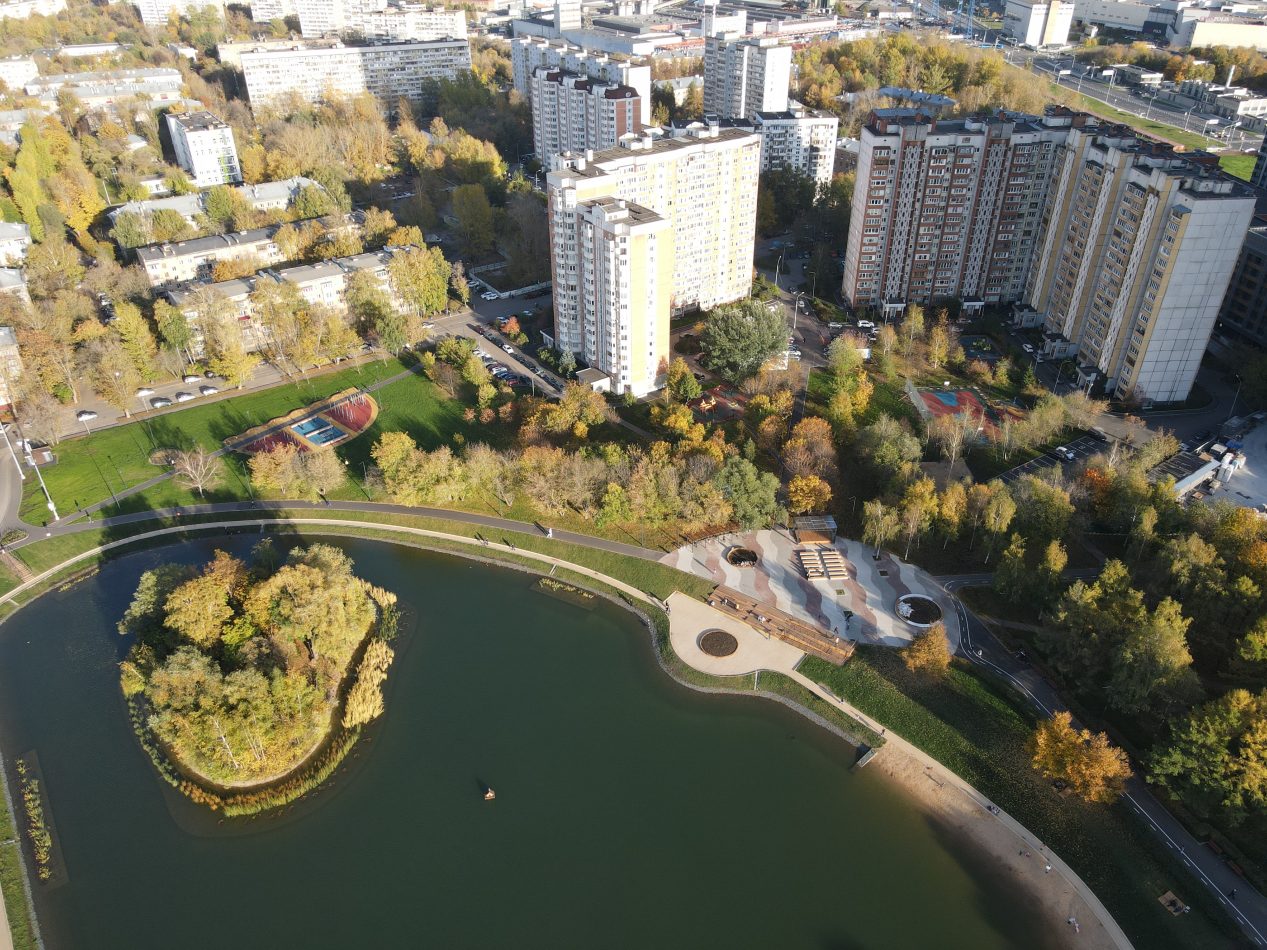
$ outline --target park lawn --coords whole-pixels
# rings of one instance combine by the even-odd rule
[[[1111,120],[1121,123],[1153,137],[1171,142],[1189,149],[1208,149],[1212,143],[1202,135],[1183,130],[1157,120],[1145,119],[1138,115],[1117,109],[1091,97],[1078,93],[1073,93],[1075,100],[1075,107]],[[1072,92],[1064,87],[1058,87],[1065,92]],[[1059,88],[1054,84],[1049,84],[1053,90]]]
[[[1254,168],[1257,159],[1257,155],[1237,152],[1228,152],[1219,156],[1219,164],[1223,170],[1237,178],[1248,181]]]
[[[0,888],[3,892],[5,908],[15,950],[31,950],[42,945],[37,943],[31,921],[31,910],[26,897],[21,839],[18,834],[14,818],[7,806],[4,796],[0,795],[0,868]]]
[[[874,389],[868,408],[859,421],[859,425],[866,425],[875,421],[880,414],[886,414],[899,420],[905,419],[913,425],[918,426],[920,419],[918,412],[907,397],[900,378],[887,380],[874,373],[870,373]]]
[[[1031,767],[1027,743],[1036,722],[1035,714],[1010,690],[985,679],[957,661],[941,681],[908,672],[896,652],[882,647],[860,646],[852,661],[839,668],[810,657],[801,664],[801,671],[831,688],[872,718],[906,738],[958,774],[1017,819],[1062,857],[1097,894],[1137,947],[1201,948],[1227,946],[1232,927],[1205,888],[1171,859],[1124,803],[1106,808],[1061,798]],[[1171,889],[1194,908],[1191,914],[1173,917],[1158,904],[1157,896]]]
[[[405,367],[399,360],[389,359],[211,402],[109,428],[61,442],[54,451],[59,461],[40,470],[60,514],[110,498],[112,494],[162,474],[165,470],[148,462],[154,449],[200,445],[208,449],[219,449],[224,439],[351,386],[366,386],[401,372]],[[37,480],[27,478],[20,515],[28,523],[43,524],[50,518]]]

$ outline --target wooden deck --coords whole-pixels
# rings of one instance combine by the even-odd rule
[[[819,628],[754,599],[747,595],[724,586],[718,586],[708,597],[709,605],[742,621],[767,636],[772,636],[790,644],[803,651],[839,666],[843,665],[853,654],[855,647],[854,641],[833,636]]]

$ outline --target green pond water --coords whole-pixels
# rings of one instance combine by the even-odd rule
[[[370,729],[343,773],[280,817],[224,822],[182,799],[160,780],[129,729],[115,670],[128,645],[113,629],[142,571],[162,561],[205,561],[217,545],[244,555],[257,536],[238,536],[148,550],[109,563],[93,578],[36,601],[0,627],[0,739],[11,774],[13,756],[37,752],[66,879],[56,887],[36,886],[36,903],[49,948],[650,948],[1043,948],[1049,945],[1021,895],[968,843],[948,836],[876,775],[849,770],[853,749],[792,712],[766,700],[698,695],[669,681],[654,660],[647,632],[631,614],[605,603],[588,609],[541,594],[526,574],[375,542],[342,541],[362,576],[399,593],[404,614],[383,719]],[[483,782],[497,789],[495,803],[480,799]]]

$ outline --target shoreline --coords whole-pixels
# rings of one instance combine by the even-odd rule
[[[1013,830],[1001,815],[991,814],[954,783],[944,781],[898,744],[891,742],[870,763],[867,771],[881,774],[881,780],[907,798],[953,838],[961,838],[992,863],[1001,880],[1008,881],[1024,893],[1040,915],[1042,928],[1051,941],[1059,946],[1081,950],[1122,950],[1122,944],[1110,933],[1081,892],[1064,876],[1065,864],[1039,844]],[[1079,923],[1077,929],[1068,922],[1071,917]]]

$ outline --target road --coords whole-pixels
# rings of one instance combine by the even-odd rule
[[[1189,833],[1152,793],[1142,779],[1137,776],[1128,781],[1125,798],[1141,817],[1145,824],[1210,891],[1255,945],[1267,947],[1267,898],[1231,870],[1223,860]],[[1006,649],[987,626],[956,597],[954,602],[959,613],[962,632],[961,654],[1008,681],[1040,711],[1047,716],[1067,708],[1054,688],[1039,672]],[[961,575],[936,578],[949,592],[983,583],[984,575]],[[1226,896],[1234,889],[1238,893],[1234,900]]]

